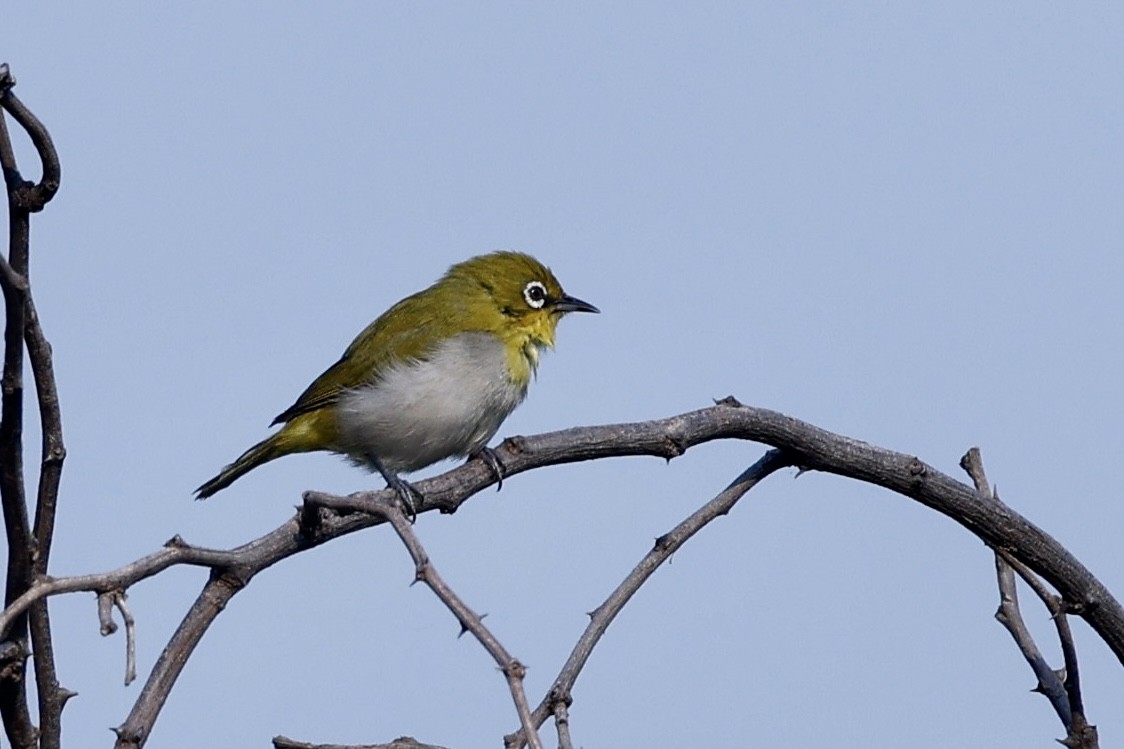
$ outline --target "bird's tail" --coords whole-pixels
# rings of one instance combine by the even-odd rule
[[[222,469],[217,475],[200,486],[196,491],[196,499],[205,499],[227,487],[250,470],[294,451],[283,436],[284,430],[269,437],[250,448],[233,462]]]

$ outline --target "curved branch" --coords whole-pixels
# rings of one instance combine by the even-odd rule
[[[0,491],[8,543],[6,605],[24,593],[36,577],[46,572],[53,529],[59,477],[63,454],[60,419],[49,348],[39,324],[28,285],[30,213],[41,210],[57,191],[61,172],[57,154],[46,128],[10,91],[15,82],[7,65],[0,65],[0,109],[12,117],[28,134],[41,159],[44,174],[37,185],[21,178],[4,118],[0,115],[0,161],[8,199],[9,253],[0,266],[0,284],[3,288],[6,319],[4,338],[3,393],[0,409]],[[33,606],[28,615],[16,623],[15,636],[21,639],[30,631],[34,661],[40,725],[37,731],[31,724],[27,708],[24,666],[12,670],[0,687],[0,713],[12,745],[57,749],[61,742],[61,712],[70,693],[59,686],[55,667],[49,615],[45,604]],[[23,412],[23,346],[26,338],[39,397],[43,432],[43,463],[34,526],[29,527],[22,458]]]
[[[551,714],[555,715],[562,744],[569,742],[568,721],[568,706],[572,703],[571,690],[596,645],[611,623],[631,598],[659,567],[700,530],[716,518],[729,512],[741,497],[774,472],[795,463],[781,450],[771,450],[741,474],[716,496],[681,522],[671,531],[657,539],[653,547],[601,605],[590,614],[590,621],[545,697],[532,715],[535,728],[539,727]],[[505,747],[514,748],[525,746],[526,728],[504,737]]]
[[[16,82],[7,64],[0,64],[0,105],[28,134],[41,160],[42,170],[40,181],[36,184],[20,181],[18,188],[12,191],[14,205],[29,212],[40,212],[57,192],[61,183],[61,165],[58,155],[48,131],[42,123],[11,91]],[[4,162],[5,178],[18,176],[9,174],[8,164]],[[9,190],[14,185],[9,181]]]
[[[405,546],[415,564],[416,579],[425,583],[456,617],[464,630],[470,631],[494,660],[507,681],[517,713],[532,749],[542,749],[543,745],[531,724],[532,718],[524,687],[526,667],[511,655],[498,639],[484,624],[481,617],[472,610],[447,584],[437,571],[413,530],[412,525],[399,508],[399,502],[385,504],[379,511],[386,517]]]
[[[125,722],[114,730],[117,736],[115,746],[119,748],[143,746],[175,682],[193,651],[210,625],[238,591],[245,587],[252,575],[223,574],[216,571],[212,575],[161,654]]]
[[[378,744],[352,745],[324,744],[315,744],[302,742],[282,736],[275,736],[272,741],[274,749],[446,749],[445,747],[429,744],[424,744],[417,741],[412,737],[402,737],[388,743]]]
[[[549,465],[620,456],[651,455],[671,459],[693,446],[718,439],[742,439],[771,445],[786,452],[794,464],[872,483],[911,498],[951,518],[990,545],[1009,553],[1047,580],[1095,630],[1124,664],[1124,610],[1106,588],[1059,543],[1000,501],[980,502],[975,490],[913,457],[839,435],[777,412],[742,405],[731,398],[713,406],[662,420],[570,429],[552,433],[508,439],[496,450],[509,476]],[[84,578],[85,589],[102,590],[125,586],[110,581],[135,582],[174,564],[204,564],[244,582],[258,572],[287,557],[330,540],[384,522],[381,518],[356,514],[341,517],[321,512],[318,523],[302,526],[299,514],[259,539],[229,552],[163,551],[120,571]],[[453,512],[475,493],[495,483],[495,475],[483,461],[473,460],[458,468],[416,485],[424,496],[419,511]],[[206,622],[195,638],[181,638],[179,632],[167,648],[174,651],[155,666],[141,699],[164,700],[180,668],[174,664],[188,653],[218,610],[205,601],[216,583],[214,577],[188,615]],[[73,578],[53,580],[57,592],[73,583]],[[355,494],[358,498],[381,496],[385,491]],[[236,584],[222,600],[229,600],[242,586]],[[44,586],[37,597],[50,594]]]

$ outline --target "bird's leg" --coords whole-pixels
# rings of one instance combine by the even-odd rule
[[[485,446],[470,455],[470,459],[474,458],[478,458],[484,461],[492,470],[497,480],[497,491],[501,490],[504,477],[505,470],[496,452],[488,446]]]
[[[389,487],[395,490],[408,515],[411,525],[416,521],[417,507],[423,498],[421,494],[414,486],[386,468],[378,457],[372,454],[368,454],[367,458],[386,481]]]

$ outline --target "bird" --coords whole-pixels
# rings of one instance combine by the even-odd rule
[[[195,490],[197,500],[213,496],[253,469],[286,455],[315,451],[342,454],[355,464],[379,473],[415,518],[419,491],[400,477],[451,457],[486,459],[502,482],[501,465],[487,444],[525,396],[538,367],[541,352],[554,347],[557,322],[571,312],[599,313],[598,307],[565,293],[552,271],[527,253],[503,250],[470,258],[453,266],[431,286],[399,301],[358,334],[339,359],[311,383],[294,403],[271,422],[282,428],[256,444]]]

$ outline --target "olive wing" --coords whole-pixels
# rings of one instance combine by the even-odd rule
[[[273,420],[273,425],[290,421],[299,415],[320,409],[335,403],[343,393],[351,389],[376,382],[391,364],[400,362],[425,359],[442,336],[435,333],[435,317],[430,310],[434,305],[428,305],[416,294],[401,301],[364,329],[349,346],[341,358],[318,377],[300,396],[297,401]]]

